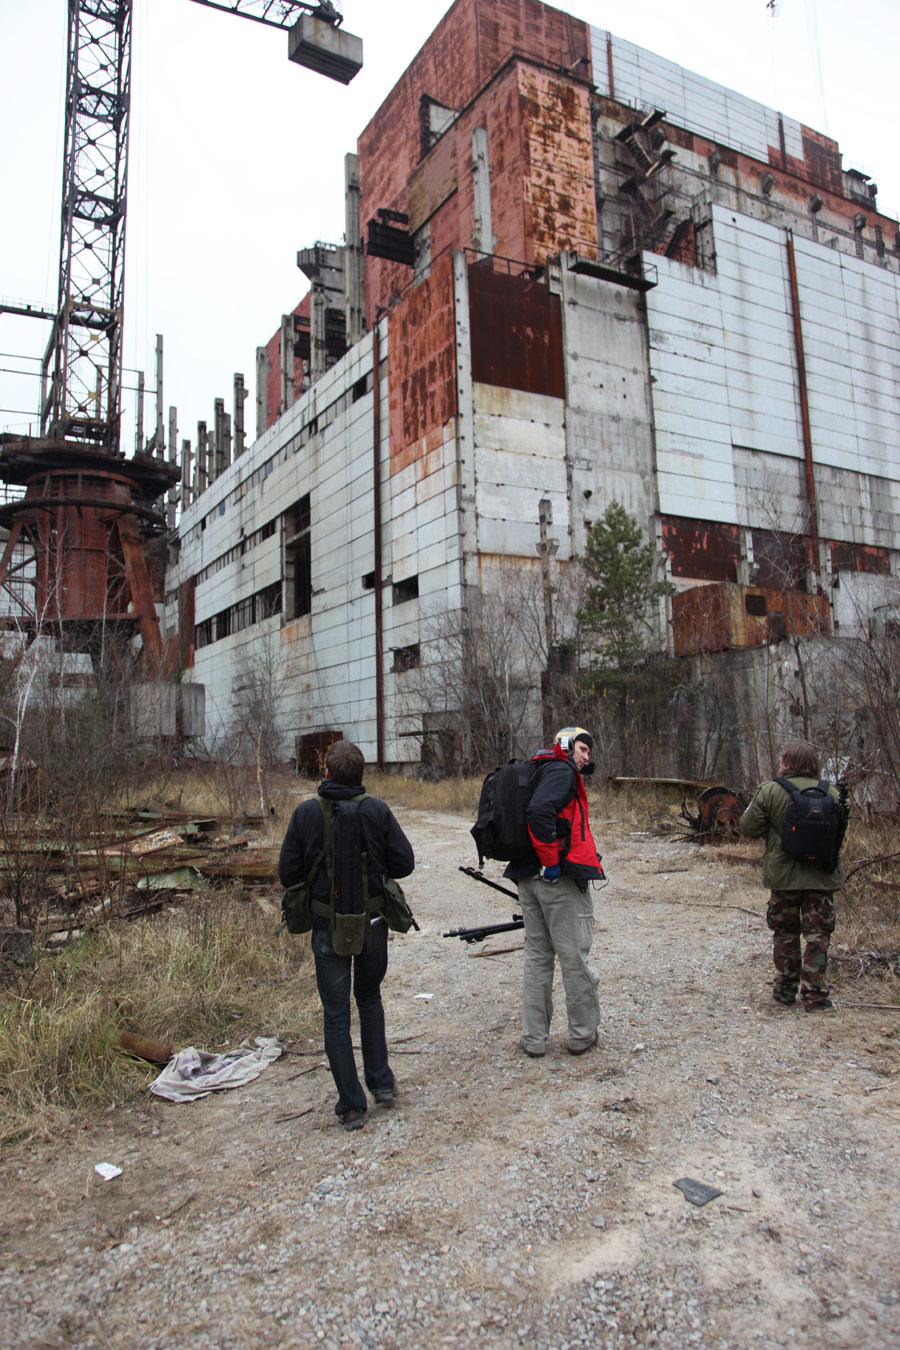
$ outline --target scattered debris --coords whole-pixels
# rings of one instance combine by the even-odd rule
[[[721,1190],[690,1178],[682,1178],[672,1183],[675,1187],[681,1190],[688,1201],[697,1206],[702,1206],[725,1193]]]
[[[256,1078],[282,1051],[277,1037],[256,1037],[253,1043],[245,1041],[237,1048],[220,1055],[190,1047],[177,1053],[159,1076],[150,1086],[151,1093],[177,1103],[195,1100],[208,1095],[216,1090],[242,1086]]]
[[[94,1166],[94,1171],[105,1180],[110,1180],[122,1175],[122,1169],[104,1161]]]

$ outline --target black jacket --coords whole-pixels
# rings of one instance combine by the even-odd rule
[[[546,758],[539,759],[536,782],[527,813],[529,829],[533,836],[547,843],[565,838],[570,827],[568,822],[559,818],[576,796],[577,788],[577,771],[567,757],[553,758],[549,751],[541,752]],[[504,877],[516,881],[535,876],[542,870],[542,862],[533,848],[525,857],[509,863],[503,873]]]
[[[369,898],[383,894],[381,879],[383,873],[398,879],[411,875],[415,865],[413,849],[386,803],[366,795],[364,787],[343,785],[326,778],[319,786],[318,794],[333,803],[354,799],[359,801],[359,825],[367,854]],[[313,861],[323,847],[323,814],[317,802],[311,799],[301,803],[293,812],[282,845],[278,867],[279,881],[286,887],[306,879]],[[328,903],[327,871],[323,862],[313,883],[312,894],[315,899]],[[327,920],[314,917],[314,927],[327,927]]]

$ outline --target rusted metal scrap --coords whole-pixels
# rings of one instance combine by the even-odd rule
[[[722,784],[708,787],[697,797],[697,816],[692,815],[688,809],[686,799],[681,800],[681,814],[699,839],[710,839],[718,837],[740,838],[739,820],[746,807],[748,801],[742,794]]]
[[[127,1052],[135,1057],[160,1065],[167,1065],[174,1053],[173,1045],[142,1037],[123,1031],[119,1037],[120,1046]]]

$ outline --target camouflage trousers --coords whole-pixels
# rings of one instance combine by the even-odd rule
[[[773,960],[778,975],[774,987],[775,997],[786,1003],[794,1002],[799,988],[806,1006],[820,1004],[827,998],[828,988],[825,977],[829,942],[836,923],[832,893],[813,891],[772,891],[767,910],[767,923],[773,935]],[[805,944],[801,955],[801,936]]]

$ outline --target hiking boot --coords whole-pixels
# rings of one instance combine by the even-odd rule
[[[535,1059],[544,1057],[546,1052],[545,1049],[535,1050],[531,1050],[526,1047],[523,1042],[520,1041],[520,1049],[529,1057]]]
[[[352,1108],[339,1117],[342,1126],[345,1130],[352,1131],[362,1129],[364,1125],[366,1112],[356,1108]]]
[[[814,1002],[804,998],[803,1004],[805,1012],[814,1012],[833,1009],[833,1002],[827,997]]]
[[[777,1002],[783,1005],[788,1006],[795,1004],[797,995],[796,990],[788,988],[775,988],[773,991],[773,999]]]
[[[396,1100],[396,1091],[395,1087],[388,1087],[373,1090],[373,1097],[376,1104],[388,1106],[392,1106]]]
[[[567,1048],[570,1055],[582,1055],[595,1047],[598,1042],[598,1032],[595,1032],[592,1040],[583,1046],[575,1047],[568,1045]]]

